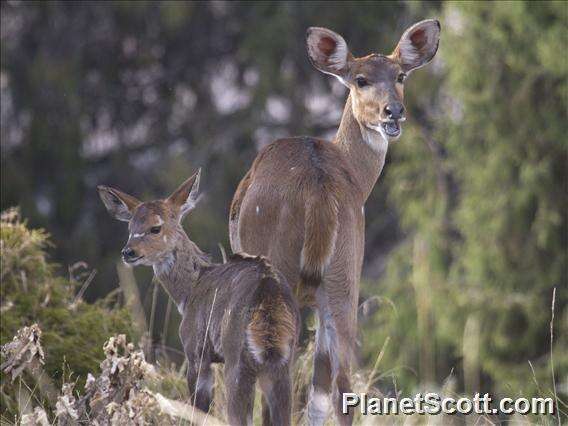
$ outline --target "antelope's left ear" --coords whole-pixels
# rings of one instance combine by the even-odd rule
[[[138,199],[114,188],[100,185],[97,188],[99,195],[109,213],[117,220],[129,222],[131,219],[134,211],[141,203]]]
[[[439,21],[430,19],[419,22],[413,25],[405,31],[391,56],[398,61],[405,72],[409,72],[430,62],[437,52],[441,27]]]
[[[309,27],[306,33],[306,45],[309,58],[314,67],[324,73],[336,76],[343,84],[346,84],[344,79],[349,70],[353,59],[346,42],[340,34],[326,28],[316,27]]]
[[[179,210],[179,218],[180,220],[190,211],[194,209],[198,202],[200,197],[198,196],[201,171],[201,167],[198,171],[183,183],[168,197],[166,201]]]

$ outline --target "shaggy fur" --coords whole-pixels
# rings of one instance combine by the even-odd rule
[[[153,266],[155,275],[175,302],[182,316],[179,333],[188,362],[187,382],[192,400],[199,409],[207,412],[212,398],[213,377],[210,363],[224,362],[228,418],[231,425],[249,424],[252,418],[255,384],[258,378],[264,397],[263,420],[265,424],[288,425],[291,421],[291,369],[299,328],[299,311],[291,290],[284,276],[271,266],[266,258],[241,254],[234,255],[224,264],[215,264],[188,238],[179,221],[196,203],[199,174],[184,183],[169,199],[142,203],[128,203],[121,201],[125,194],[111,188],[99,187],[99,192],[109,212],[117,218],[130,217],[130,237],[125,249],[134,251],[134,256],[126,257],[125,261]],[[132,197],[126,195],[125,200],[132,201]]]

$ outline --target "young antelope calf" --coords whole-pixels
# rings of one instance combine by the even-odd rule
[[[258,378],[263,395],[263,420],[264,424],[289,425],[291,420],[291,384],[290,371],[299,328],[299,312],[290,289],[284,277],[263,258],[237,254],[224,264],[214,264],[185,233],[181,224],[182,218],[197,205],[200,169],[165,200],[143,202],[118,190],[103,186],[98,187],[99,194],[108,211],[115,218],[129,223],[129,239],[122,252],[123,260],[130,265],[152,265],[155,274],[177,306],[182,318],[179,333],[188,362],[187,379],[192,403],[207,413],[212,396],[213,377],[210,363],[224,362],[228,420],[231,425],[252,424],[255,383]]]

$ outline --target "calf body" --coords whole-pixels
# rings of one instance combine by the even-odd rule
[[[231,425],[252,424],[255,384],[257,380],[263,393],[263,420],[265,424],[286,425],[291,423],[291,369],[299,327],[299,312],[290,288],[283,275],[272,267],[266,258],[235,254],[225,264],[214,264],[189,238],[180,225],[181,218],[196,204],[199,179],[199,173],[188,180],[168,199],[142,203],[132,197],[111,188],[99,187],[99,192],[107,208],[117,219],[129,221],[130,237],[123,251],[124,261],[134,265],[142,264],[152,266],[157,277],[177,306],[182,318],[179,333],[188,362],[187,380],[192,403],[207,413],[212,397],[213,379],[211,363],[224,362],[228,420]]]
[[[175,260],[155,267],[159,279],[167,289],[181,279],[188,291],[179,306],[183,314],[179,332],[188,363],[187,379],[190,393],[194,392],[195,404],[201,410],[208,411],[212,395],[213,376],[211,370],[211,363],[225,362],[224,374],[226,387],[228,419],[230,424],[251,424],[254,399],[255,385],[258,378],[264,395],[269,406],[270,424],[279,425],[290,424],[291,406],[291,393],[290,370],[299,327],[299,314],[290,289],[285,280],[264,258],[233,255],[226,264],[211,264],[202,256],[192,253],[192,245],[186,243],[182,249],[177,251]],[[187,264],[196,269],[187,274]]]

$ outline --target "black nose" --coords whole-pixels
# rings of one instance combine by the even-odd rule
[[[126,261],[137,258],[138,257],[136,252],[131,248],[129,247],[125,247],[122,251],[122,255],[124,260]]]
[[[397,120],[403,118],[405,109],[401,102],[395,102],[387,105],[384,109],[384,111],[387,117],[391,119]]]

